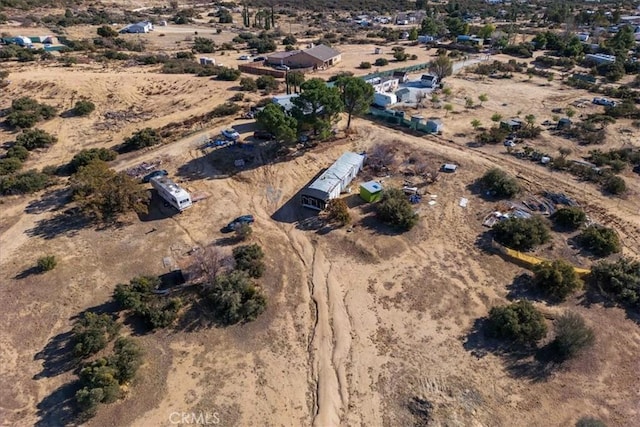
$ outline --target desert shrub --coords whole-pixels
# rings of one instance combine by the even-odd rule
[[[57,263],[55,256],[51,255],[50,255],[39,258],[37,261],[37,269],[41,272],[45,272],[53,270],[56,267]]]
[[[215,50],[215,43],[212,39],[208,39],[203,37],[194,37],[193,51],[201,53],[213,53]]]
[[[521,300],[510,304],[491,308],[489,313],[487,331],[491,336],[525,345],[535,345],[538,341],[546,336],[547,328],[543,315],[535,308],[531,302],[525,300]]]
[[[108,365],[107,360],[103,358],[95,361],[80,371],[80,380],[82,388],[77,391],[75,397],[79,408],[85,417],[91,417],[96,414],[97,408],[100,403],[111,403],[116,401],[121,395],[120,385],[117,379],[117,370],[113,367]]]
[[[116,377],[121,384],[133,379],[138,369],[141,365],[143,352],[139,345],[132,339],[127,337],[119,337],[116,341],[114,347],[114,353],[109,357],[108,361],[109,365],[115,368],[117,373]]]
[[[22,146],[30,151],[36,149],[41,148],[45,148],[57,142],[57,138],[43,130],[39,129],[25,129],[21,134],[17,136],[16,141],[16,145]]]
[[[282,43],[284,45],[293,45],[297,43],[297,39],[293,35],[289,34],[283,38]]]
[[[119,35],[117,31],[110,26],[108,25],[102,25],[97,29],[97,33],[100,37],[111,38],[115,38]]]
[[[587,348],[593,345],[595,338],[593,330],[587,326],[583,318],[577,313],[568,312],[557,318],[554,324],[556,337],[552,345],[558,357],[562,360],[566,360],[575,356]]]
[[[261,289],[254,284],[245,272],[241,271],[233,271],[227,274],[218,275],[213,282],[203,288],[203,297],[212,310],[215,317],[222,323],[227,325],[254,320],[258,316],[265,310],[267,301]]]
[[[372,64],[371,63],[367,61],[364,61],[360,63],[359,68],[362,69],[368,69],[372,68]]]
[[[69,164],[71,173],[75,173],[79,168],[87,165],[91,162],[97,159],[106,162],[114,160],[117,156],[117,152],[113,150],[104,148],[93,148],[89,149],[83,149],[73,157]]]
[[[74,353],[76,357],[85,358],[98,352],[106,347],[108,343],[115,338],[120,329],[120,325],[109,314],[98,314],[90,312],[85,312],[75,323],[72,330],[72,340],[74,344]]]
[[[79,168],[77,172],[72,175],[70,182],[73,193],[73,199],[84,214],[94,220],[106,223],[116,221],[120,215],[133,211],[140,213],[146,212],[147,204],[149,197],[148,193],[141,184],[123,172],[114,172],[105,162],[96,159],[86,165]]]
[[[532,49],[530,45],[522,44],[517,45],[508,45],[503,48],[502,51],[505,54],[519,57],[524,58],[530,58],[533,56]]]
[[[231,102],[227,102],[219,105],[212,110],[210,114],[212,118],[221,117],[237,114],[240,110],[240,106]]]
[[[140,276],[131,280],[129,284],[118,284],[115,289],[114,294],[114,299],[124,308],[130,310],[135,315],[141,318],[151,329],[167,327],[174,323],[178,316],[179,311],[182,306],[182,301],[178,298],[170,298],[168,299],[164,296],[152,293],[159,286],[160,281],[157,277],[147,276]]]
[[[380,202],[375,205],[377,215],[381,221],[404,230],[409,230],[417,224],[418,220],[418,215],[414,212],[414,208],[408,200],[407,196],[399,189],[390,188],[383,191]]]
[[[497,126],[493,126],[487,131],[482,132],[476,136],[476,142],[483,145],[486,144],[495,144],[502,143],[509,134],[509,131],[501,127]]]
[[[627,190],[626,181],[625,183],[624,179],[618,176],[611,176],[604,181],[603,185],[603,189],[607,192],[611,194],[616,195],[624,194]]]
[[[329,222],[336,223],[342,226],[349,224],[351,221],[351,217],[349,211],[348,206],[344,199],[333,199],[329,201],[326,207],[327,211],[327,219]]]
[[[583,282],[581,281],[572,265],[562,260],[556,260],[552,262],[543,262],[533,267],[534,275],[533,284],[554,300],[563,301],[572,293],[582,288]]]
[[[575,427],[607,427],[605,423],[602,421],[596,418],[592,417],[582,417],[576,422]]]
[[[250,245],[245,245],[239,246],[233,249],[233,254],[236,269],[245,272],[251,277],[256,278],[261,277],[264,272],[265,267],[263,259],[265,257],[261,247],[257,244],[252,244]]]
[[[483,175],[479,180],[480,185],[489,195],[500,198],[510,198],[516,196],[521,190],[519,185],[516,179],[510,176],[505,172],[497,168],[492,168]]]
[[[253,78],[249,77],[245,77],[240,79],[240,84],[241,90],[251,92],[257,90],[257,86],[256,82]]]
[[[256,84],[258,89],[263,90],[267,92],[271,92],[279,88],[279,83],[273,76],[265,75],[266,76],[261,76],[256,79]]]
[[[578,229],[585,224],[586,220],[586,214],[583,210],[578,207],[568,207],[564,208],[559,209],[551,215],[551,219],[559,226],[565,229],[574,230]]]
[[[389,64],[389,61],[385,58],[377,58],[375,62],[374,63],[375,66],[385,66]]]
[[[24,146],[18,145],[14,145],[8,149],[6,155],[7,158],[14,158],[19,160],[22,162],[26,161],[29,156],[29,152]]]
[[[23,194],[32,193],[43,189],[51,184],[51,178],[47,175],[34,170],[31,170],[15,175],[5,177],[0,180],[0,194]]]
[[[243,101],[244,97],[244,94],[242,93],[235,93],[229,100],[232,102],[238,102]]]
[[[219,80],[228,81],[234,81],[239,79],[241,74],[241,71],[239,70],[226,67],[222,67],[219,71],[216,78]]]
[[[276,43],[272,40],[268,40],[260,38],[253,38],[249,40],[248,39],[247,44],[248,48],[252,49],[256,49],[259,54],[275,51],[277,48]]]
[[[578,243],[587,250],[597,256],[603,257],[621,251],[621,244],[618,235],[614,229],[595,225],[593,225],[586,228],[577,238]]]
[[[35,99],[25,97],[14,99],[6,117],[6,122],[9,126],[22,129],[33,127],[38,121],[47,120],[55,116],[56,112],[55,108],[47,105],[38,103]]]
[[[640,262],[627,258],[622,258],[614,262],[601,262],[594,265],[591,272],[590,279],[590,285],[611,298],[622,303],[631,305],[637,308],[640,307]]]
[[[75,116],[84,116],[88,115],[95,110],[95,104],[92,102],[88,100],[79,100],[81,101],[77,101],[72,111]]]
[[[123,151],[132,151],[159,144],[162,142],[162,138],[157,130],[150,128],[145,128],[139,131],[138,131],[128,138],[123,142],[122,147]]]
[[[239,241],[244,241],[248,239],[249,239],[253,232],[251,225],[246,223],[243,223],[235,229],[235,233]]]
[[[0,159],[0,175],[6,175],[14,173],[22,167],[22,162],[20,159],[13,157],[9,157]]]
[[[530,218],[509,218],[499,222],[492,227],[493,235],[495,240],[504,245],[513,249],[525,251],[547,242],[550,238],[549,229],[544,219],[539,216],[534,216]]]

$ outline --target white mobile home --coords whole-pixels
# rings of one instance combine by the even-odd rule
[[[380,107],[384,107],[395,104],[399,101],[396,95],[392,93],[385,93],[375,92],[374,95],[374,104]]]
[[[167,177],[163,176],[152,178],[150,181],[154,189],[156,189],[159,195],[168,203],[180,211],[182,211],[192,206],[192,201],[189,193]]]
[[[326,206],[329,200],[337,198],[348,186],[362,168],[364,163],[364,156],[353,152],[345,152],[339,159],[308,186],[301,191],[301,202],[303,207],[319,210],[323,210]]]

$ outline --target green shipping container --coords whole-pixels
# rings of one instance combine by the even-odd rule
[[[370,203],[376,202],[380,199],[382,192],[382,187],[380,183],[375,181],[371,181],[361,184],[360,189],[360,197],[364,200]]]

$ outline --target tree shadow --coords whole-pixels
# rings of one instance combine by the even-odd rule
[[[594,305],[601,305],[606,308],[618,307],[624,309],[627,318],[640,325],[640,308],[636,305],[616,301],[615,296],[609,295],[600,289],[590,281],[586,279],[585,284],[585,291],[582,296],[579,303],[581,305],[588,308]]]
[[[522,273],[514,278],[511,284],[507,288],[508,290],[507,299],[513,301],[521,299],[525,299],[539,302],[544,301],[548,301],[549,299],[545,297],[543,293],[538,290],[534,285],[532,280],[533,278],[529,273]]]
[[[32,200],[25,209],[26,214],[40,214],[49,211],[58,211],[69,202],[71,201],[71,190],[68,188],[56,189],[58,190],[49,191],[42,195],[40,199]]]
[[[15,276],[14,275],[14,279],[19,280],[24,279],[30,276],[35,275],[41,274],[43,272],[39,267],[35,266],[31,266],[21,272]]]
[[[37,405],[37,414],[40,419],[35,424],[36,427],[56,427],[76,424],[80,415],[75,400],[75,394],[81,387],[80,381],[77,380],[61,386],[40,401]]]
[[[39,220],[33,229],[26,230],[26,234],[30,237],[40,237],[46,239],[51,239],[61,235],[69,237],[75,236],[81,230],[87,228],[91,225],[91,220],[80,213],[78,209],[72,208],[59,213],[51,218]]]
[[[497,355],[502,359],[509,374],[516,378],[528,379],[537,382],[545,381],[560,367],[561,363],[557,358],[552,342],[540,348],[524,347],[515,343],[506,342],[490,336],[487,332],[488,317],[476,319],[463,344],[463,348],[479,359],[489,354]]]
[[[43,367],[41,372],[34,376],[35,380],[54,377],[73,370],[78,367],[78,359],[74,357],[73,352],[72,334],[70,330],[52,337],[44,348],[34,356],[34,360],[42,360]]]
[[[397,236],[408,232],[408,230],[404,230],[401,228],[392,226],[384,223],[378,219],[374,212],[364,217],[356,224],[378,235],[391,236]]]
[[[156,221],[170,218],[180,213],[179,211],[170,205],[158,194],[157,190],[153,189],[150,191],[151,197],[148,204],[147,212],[142,213],[138,213],[138,219],[142,222]]]

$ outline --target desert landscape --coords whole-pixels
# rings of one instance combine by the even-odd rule
[[[598,182],[516,153],[533,152],[564,161],[586,162],[593,150],[639,150],[640,137],[636,118],[620,117],[602,127],[602,141],[590,146],[557,130],[557,121],[571,111],[572,126],[611,110],[592,102],[593,93],[566,83],[571,73],[590,73],[580,64],[570,73],[553,66],[545,70],[555,77],[515,71],[506,79],[475,72],[478,65],[513,62],[514,56],[495,50],[453,56],[453,70],[420,103],[395,105],[394,110],[444,123],[440,132],[425,133],[356,113],[347,130],[347,113],[336,114],[326,141],[306,129],[309,140],[259,142],[253,136],[260,125],[251,108],[285,92],[284,79],[277,79],[277,89],[242,91],[240,83],[194,73],[165,73],[163,63],[99,59],[99,50],[56,52],[53,59],[30,61],[3,59],[0,70],[9,72],[0,103],[7,118],[14,100],[26,97],[54,107],[58,113],[34,126],[57,138],[56,143],[30,151],[19,172],[53,170],[50,186],[23,194],[7,190],[0,198],[0,265],[3,273],[0,339],[0,419],[5,426],[170,426],[174,425],[269,426],[572,426],[586,418],[602,423],[580,425],[634,426],[640,416],[639,366],[640,342],[637,306],[601,295],[589,281],[561,301],[553,301],[522,282],[534,269],[488,247],[492,231],[482,223],[507,202],[483,190],[477,180],[496,166],[515,179],[520,189],[516,202],[550,193],[562,195],[584,210],[590,224],[614,229],[621,245],[615,254],[599,257],[579,246],[576,236],[551,225],[549,240],[526,253],[545,259],[560,259],[588,271],[598,263],[640,257],[640,179],[630,162],[614,175],[625,180],[625,191],[615,196]],[[78,178],[64,167],[88,148],[118,151],[107,167],[123,176],[150,164],[164,171],[193,197],[193,206],[179,213],[135,174],[136,183],[151,195],[146,213],[129,210],[108,223],[82,217],[74,188]],[[116,401],[103,402],[91,417],[79,418],[76,402],[85,366],[112,352],[112,343],[80,362],[74,355],[74,327],[86,313],[106,313],[120,323],[119,336],[131,338],[141,350],[141,362],[133,380],[121,381]],[[190,279],[202,253],[233,260],[235,248],[256,243],[264,253],[264,272],[253,279],[267,303],[256,318],[227,324],[207,315],[196,295],[204,284]],[[242,4],[231,10],[233,25],[209,22],[221,5],[180,5],[176,10],[197,10],[197,16],[184,26],[170,22],[146,34],[119,34],[118,39],[144,42],[146,54],[172,56],[192,49],[194,36],[214,39],[217,51],[192,57],[209,56],[234,71],[253,50],[232,40],[244,31]],[[344,71],[360,76],[438,60],[442,46],[370,38],[370,43],[335,42],[342,59],[335,66],[306,72],[305,79],[328,79]],[[118,307],[117,286],[140,276],[159,276],[178,270],[184,272],[187,282],[153,297],[161,300],[179,294],[178,316],[165,327],[149,328],[131,311]],[[348,207],[349,224],[336,225],[323,213],[300,206],[300,192],[345,152],[366,153],[365,166],[340,197]],[[492,308],[526,299],[539,311],[550,331],[531,348],[520,351],[484,331]],[[359,196],[359,184],[375,179],[386,189],[415,187],[422,200],[412,206],[416,222],[406,231],[380,220],[376,203],[368,203]],[[567,312],[579,314],[595,338],[588,349],[558,364],[539,356],[557,337],[553,324]],[[63,6],[28,11],[42,21],[25,25],[26,10],[8,7],[0,27],[3,38],[54,32],[43,17],[66,14]],[[536,138],[518,138],[517,145],[478,143],[481,134],[512,117],[542,128]],[[321,18],[289,7],[277,12],[278,27],[297,37],[296,47],[303,49],[320,37],[304,33]],[[163,142],[142,149],[123,151],[121,143],[147,127],[157,131]],[[82,23],[62,28],[68,41],[94,38],[100,25]],[[236,217],[251,214],[254,220],[247,236],[226,233],[223,227]],[[23,131],[2,121],[0,141],[5,156]],[[104,11],[165,7],[167,2],[102,3]],[[349,13],[336,13],[320,31],[339,31]],[[213,145],[231,127],[239,134],[234,144]],[[81,100],[90,100],[96,108],[84,116],[72,112]],[[398,64],[393,58],[395,46],[417,59]],[[35,267],[44,256],[55,256],[55,265],[47,272]],[[382,56],[389,58],[388,64],[365,69],[360,64]],[[544,51],[539,49],[529,58],[515,58],[531,68]],[[230,103],[238,107],[232,115],[209,114]],[[615,84],[632,86],[635,77],[630,72]],[[517,43],[532,40],[536,32],[522,32]],[[398,32],[408,27],[391,23],[379,27]],[[453,174],[440,171],[445,163],[458,166]],[[415,70],[408,79],[418,82],[425,71]],[[223,43],[236,43],[234,50],[217,49]]]

